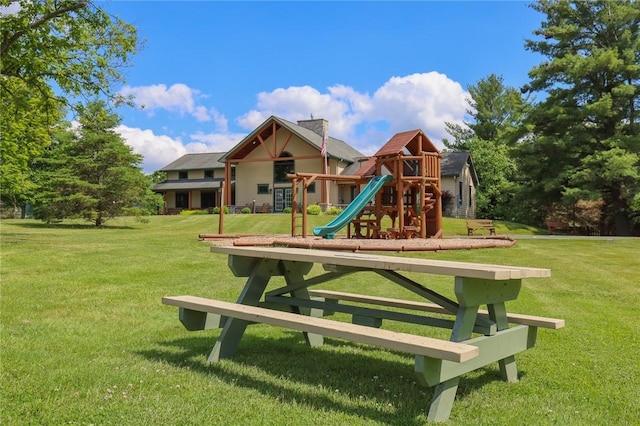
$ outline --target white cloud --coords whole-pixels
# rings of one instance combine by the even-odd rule
[[[420,128],[433,140],[438,141],[447,136],[445,128],[445,121],[461,124],[467,107],[466,99],[468,94],[459,83],[449,79],[446,75],[435,72],[420,74],[414,74],[404,77],[393,77],[374,93],[373,100],[374,108],[369,118],[375,120],[383,120],[389,123],[392,133]]]
[[[207,148],[203,151],[196,151],[199,152],[225,152],[229,150],[244,138],[248,134],[244,133],[240,134],[232,133],[217,133],[207,134],[200,132],[198,132],[190,135],[192,142],[186,145],[189,152],[197,152],[193,150],[196,144]]]
[[[238,134],[222,133],[206,134],[199,132],[192,134],[189,141],[184,142],[179,138],[174,138],[164,135],[156,135],[152,130],[133,128],[123,125],[116,127],[115,131],[121,135],[134,152],[143,155],[143,168],[146,173],[150,173],[159,169],[188,153],[211,152],[226,152],[247,135],[245,134]]]
[[[348,86],[338,85],[327,88],[327,94],[309,86],[279,88],[271,92],[259,92],[256,108],[251,110],[236,120],[240,125],[249,130],[254,128],[270,116],[275,115],[294,122],[300,119],[308,119],[312,113],[316,118],[326,118],[329,122],[330,134],[353,145],[366,154],[371,154],[397,132],[421,128],[437,145],[446,136],[445,121],[461,124],[468,106],[465,99],[469,96],[459,83],[438,72],[430,72],[390,78],[372,95],[361,93]]]
[[[210,114],[206,107],[198,104],[198,100],[205,97],[197,90],[192,89],[186,85],[181,83],[176,83],[169,87],[164,84],[134,87],[130,86],[125,86],[119,93],[124,96],[134,96],[134,101],[137,106],[146,110],[150,115],[154,114],[156,110],[162,109],[170,111],[176,111],[182,114],[189,114],[201,122],[206,122],[212,119]]]
[[[429,72],[391,78],[372,94],[359,92],[350,86],[340,85],[329,86],[324,93],[310,86],[295,86],[258,93],[256,107],[236,119],[236,123],[250,132],[272,114],[294,122],[312,117],[328,119],[330,135],[343,140],[367,155],[371,155],[391,137],[398,132],[420,128],[440,147],[442,138],[449,136],[445,129],[445,121],[462,124],[468,107],[466,99],[469,95],[459,83],[438,72]],[[190,114],[200,121],[213,121],[215,126],[212,132],[195,131],[178,138],[154,134],[152,130],[146,130],[121,126],[117,129],[138,154],[145,156],[144,167],[147,172],[159,169],[186,153],[201,152],[222,152],[228,150],[244,138],[247,134],[230,131],[227,118],[216,109],[198,104],[198,100],[204,98],[199,91],[190,88],[183,84],[175,84],[168,88],[163,84],[140,87],[126,87],[122,94],[134,94],[139,105],[144,104],[150,113],[160,109]]]
[[[180,139],[174,139],[168,136],[154,134],[152,130],[145,130],[121,125],[115,128],[115,131],[121,135],[134,152],[143,155],[143,168],[146,173],[149,173],[159,169],[180,157],[188,152]]]

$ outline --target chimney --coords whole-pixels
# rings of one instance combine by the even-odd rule
[[[307,129],[312,131],[322,137],[325,131],[327,139],[328,137],[328,121],[324,119],[311,119],[309,120],[298,120],[297,123],[299,126]]]

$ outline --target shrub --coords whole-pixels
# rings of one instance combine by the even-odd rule
[[[248,207],[244,207],[241,211],[242,214],[247,214],[251,213],[251,209]]]
[[[325,214],[330,215],[338,215],[342,213],[343,211],[343,209],[341,208],[333,206],[326,210]]]
[[[220,214],[220,207],[214,207],[212,210],[213,214]],[[229,209],[228,206],[225,206],[224,209],[224,213],[227,214],[229,213]]]
[[[283,213],[289,213],[289,215],[292,211],[292,208],[291,207],[287,207],[283,209]]]
[[[318,205],[311,205],[307,207],[307,214],[312,215],[320,215],[321,213],[321,207]]]
[[[206,210],[182,210],[180,213],[180,215],[199,215],[208,214],[208,211]]]

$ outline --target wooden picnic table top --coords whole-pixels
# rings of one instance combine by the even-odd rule
[[[459,277],[498,280],[549,277],[552,272],[548,269],[522,267],[429,259],[356,253],[348,253],[336,251],[273,247],[257,247],[215,246],[211,248],[211,252],[246,257],[316,263],[363,268],[459,276]]]

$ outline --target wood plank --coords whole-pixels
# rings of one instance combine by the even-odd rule
[[[225,316],[253,322],[268,324],[331,337],[349,340],[360,343],[375,345],[389,349],[455,362],[464,362],[479,355],[478,349],[473,346],[438,339],[379,329],[353,324],[251,306],[186,295],[182,296],[165,297],[161,300],[165,304],[198,311],[214,313]]]
[[[423,311],[433,313],[456,315],[453,313],[436,304],[423,302],[363,295],[359,294],[317,289],[318,290],[309,290],[309,295],[313,297],[323,297],[329,299],[333,299],[349,301],[359,303],[367,303],[375,305]],[[554,329],[558,329],[565,326],[565,320],[561,319],[519,314],[507,313],[507,318],[510,323],[526,325]],[[478,314],[488,316],[488,310],[479,310]]]
[[[548,277],[552,274],[549,269],[533,268],[498,265],[424,259],[356,253],[349,253],[325,250],[316,250],[293,248],[271,247],[229,246],[215,247],[211,247],[211,252],[239,256],[285,260],[327,264],[365,268],[424,273],[496,280],[519,279],[541,277]]]

